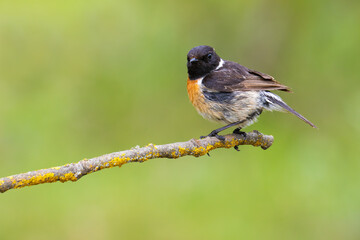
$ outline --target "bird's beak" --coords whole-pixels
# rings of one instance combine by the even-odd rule
[[[196,62],[199,60],[195,58],[191,58],[189,62],[191,63]]]

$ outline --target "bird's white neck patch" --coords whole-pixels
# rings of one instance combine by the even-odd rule
[[[215,70],[217,70],[223,66],[225,62],[223,59],[220,59],[220,61],[218,65]],[[202,78],[197,79],[197,82],[200,87],[202,84],[202,80],[203,82],[204,77],[200,77]]]
[[[217,70],[223,66],[224,62],[223,58],[222,60],[221,58],[218,66],[217,66],[215,70]]]

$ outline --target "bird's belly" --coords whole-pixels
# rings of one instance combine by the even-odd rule
[[[200,115],[209,120],[226,124],[235,123],[233,122],[244,121],[238,126],[243,127],[248,125],[255,121],[258,116],[261,112],[259,108],[259,91],[238,91],[226,94],[217,92],[209,92],[203,89],[197,81],[200,80],[188,80],[187,89],[190,100]]]
[[[213,101],[210,103],[211,107],[214,111],[222,113],[222,122],[229,124],[234,122],[243,121],[242,126],[246,126],[250,122],[256,119],[259,114],[259,96],[258,92],[248,91],[240,92],[242,91],[237,91],[232,93],[232,98],[228,101],[223,101],[219,102]]]

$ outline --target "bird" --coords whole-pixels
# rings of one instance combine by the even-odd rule
[[[277,90],[291,93],[290,88],[276,81],[272,76],[250,69],[235,62],[224,60],[216,53],[213,47],[205,45],[201,45],[193,48],[187,53],[187,70],[188,74],[187,85],[188,96],[192,104],[200,115],[206,119],[220,123],[226,126],[214,130],[205,136],[201,136],[201,138],[210,137],[215,137],[221,140],[225,140],[224,136],[219,135],[220,132],[231,127],[236,127],[233,132],[239,134],[247,134],[240,130],[254,123],[264,110],[271,111],[286,111],[293,114],[314,128],[318,128],[315,125],[293,109],[281,99],[281,97],[270,91]]]

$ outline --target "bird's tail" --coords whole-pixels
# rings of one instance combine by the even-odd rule
[[[271,111],[274,110],[281,111],[285,110],[293,114],[314,128],[317,128],[313,123],[308,120],[303,116],[297,112],[285,103],[280,97],[275,94],[265,91],[267,92],[262,92],[264,93],[265,103],[266,107],[264,108]]]

